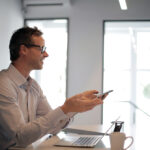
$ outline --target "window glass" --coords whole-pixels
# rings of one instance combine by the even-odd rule
[[[67,27],[68,25],[68,20],[66,19],[52,19],[50,20],[27,20],[26,23],[27,25],[32,27],[36,26],[44,33],[43,36],[45,40],[45,45],[48,49],[46,50],[49,55],[49,57],[44,60],[44,66],[42,70],[40,71],[34,71],[31,73],[32,77],[36,79],[41,86],[43,91],[53,109],[63,104],[66,98],[66,81],[67,61],[67,55],[68,35]]]
[[[103,106],[103,123],[107,124],[113,120],[120,116],[120,120],[125,121],[124,128],[126,133],[130,135],[134,135],[135,141],[133,148],[134,150],[138,150],[143,149],[142,145],[147,145],[145,140],[141,140],[140,136],[145,138],[143,139],[148,139],[149,134],[145,134],[149,131],[150,119],[150,61],[149,56],[150,58],[150,41],[149,43],[150,35],[150,21],[109,21],[104,22],[104,55],[103,86],[103,91],[112,90],[113,88],[114,92],[110,93],[105,102]]]

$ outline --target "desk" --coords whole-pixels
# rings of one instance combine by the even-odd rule
[[[59,140],[63,137],[63,133],[60,133],[56,136],[54,136],[50,138],[48,138],[48,135],[45,136],[31,145],[26,148],[19,148],[13,147],[8,150],[83,150],[87,149],[92,150],[111,150],[108,148],[100,148],[98,144],[96,147],[92,148],[83,148],[67,147],[62,147],[52,146]],[[93,125],[95,126],[88,125],[90,126],[86,125],[88,126],[70,126],[70,127],[78,129],[82,129],[90,131],[101,131],[102,129],[103,128],[99,125]]]

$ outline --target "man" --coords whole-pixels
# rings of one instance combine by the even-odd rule
[[[13,145],[18,145],[24,147],[34,142],[41,137],[48,133],[55,134],[57,133],[68,124],[70,119],[75,113],[88,111],[98,105],[103,103],[102,98],[95,95],[99,91],[93,90],[84,92],[67,99],[63,105],[53,110],[49,105],[40,87],[35,80],[32,79],[29,75],[32,70],[37,70],[42,69],[44,59],[49,56],[46,51],[45,44],[44,40],[42,36],[42,32],[36,28],[24,27],[14,32],[11,38],[9,46],[11,63],[8,69],[0,71],[0,150],[6,149]]]

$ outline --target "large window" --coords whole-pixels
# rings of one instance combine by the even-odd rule
[[[66,84],[67,64],[67,55],[68,35],[68,20],[66,19],[52,19],[50,20],[26,20],[26,24],[29,26],[33,27],[35,26],[39,28],[44,33],[43,36],[45,40],[45,45],[47,48],[47,52],[50,56],[44,60],[44,66],[42,70],[38,71],[33,71],[31,74],[32,77],[36,79],[41,86],[43,91],[53,109],[62,104],[63,104],[66,98]]]
[[[135,149],[137,150],[144,149],[144,142],[149,138],[147,132],[149,130],[150,120],[150,21],[135,21],[131,22],[127,21],[105,21],[104,24],[104,67],[103,78],[104,76],[103,85],[103,89],[104,91],[112,89],[115,91],[110,94],[105,102],[103,114],[104,124],[120,116],[120,120],[125,121],[124,127],[128,129],[126,130],[129,134],[135,135],[136,141]],[[144,137],[143,143],[139,138]],[[136,128],[130,130],[131,126]]]

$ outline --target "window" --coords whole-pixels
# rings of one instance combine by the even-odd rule
[[[111,121],[120,116],[120,120],[125,121],[125,125],[126,131],[129,135],[135,135],[136,141],[135,148],[133,148],[137,150],[144,149],[144,143],[149,141],[145,141],[141,142],[140,137],[144,137],[144,139],[148,139],[146,134],[149,129],[150,121],[150,72],[150,41],[149,43],[150,35],[150,21],[105,21],[104,24],[104,63],[103,78],[104,76],[103,85],[103,89],[104,91],[112,89],[115,91],[110,94],[105,102],[103,109],[103,122],[106,123]],[[131,126],[135,126],[134,130],[129,128]]]
[[[66,98],[66,83],[67,63],[67,55],[68,35],[68,20],[66,19],[51,19],[49,20],[26,20],[27,25],[32,27],[36,26],[37,27],[44,33],[43,36],[45,40],[45,45],[47,48],[47,52],[50,56],[44,60],[44,66],[42,70],[38,71],[33,71],[31,74],[32,77],[36,79],[41,86],[41,87],[49,102],[53,109],[63,104]]]

